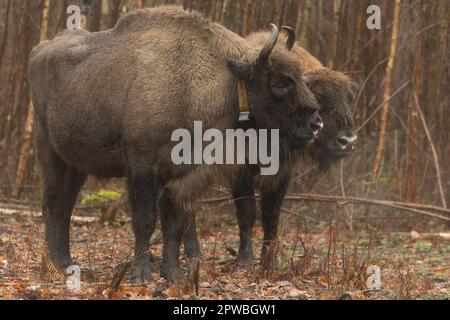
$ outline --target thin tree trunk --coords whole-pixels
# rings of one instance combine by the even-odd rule
[[[444,208],[447,208],[447,206],[445,194],[443,187],[441,176],[441,172],[439,164],[438,157],[433,141],[424,116],[419,104],[418,96],[414,94],[414,99],[416,103],[418,113],[421,121],[429,143],[431,148],[432,153],[435,166],[438,189],[441,197],[441,201]]]
[[[245,0],[245,4],[244,11],[242,26],[242,35],[246,35],[248,34],[250,30],[251,22],[252,17],[251,17],[253,1],[251,0]]]
[[[66,11],[68,6],[68,0],[61,0],[61,4],[58,3],[59,8],[58,20],[54,27],[54,34],[56,34],[66,28],[66,23],[67,15]],[[101,1],[103,3],[104,0],[98,0]]]
[[[409,143],[410,149],[409,153],[408,178],[406,195],[406,199],[411,202],[415,200],[416,189],[417,171],[419,163],[418,146],[419,146],[418,125],[419,121],[418,102],[414,97],[420,97],[421,77],[421,59],[422,37],[419,33],[416,38],[416,47],[414,69],[414,80],[409,111],[410,113],[409,120]],[[416,14],[416,30],[420,31],[422,25],[421,21],[422,11],[422,4],[421,2],[417,5]]]
[[[392,89],[392,79],[393,71],[395,63],[395,58],[397,50],[399,28],[400,24],[400,10],[401,0],[396,0],[394,6],[394,14],[392,32],[391,34],[390,51],[388,62],[386,70],[384,86],[383,101],[386,102],[383,107],[380,121],[379,138],[376,150],[375,157],[373,164],[372,172],[374,180],[375,181],[379,171],[385,147],[386,133],[388,121],[388,117],[389,105],[388,101],[391,95]]]
[[[120,11],[122,7],[122,0],[109,0],[110,18],[110,23],[109,27],[112,28],[113,28],[119,19],[120,17]]]
[[[25,175],[26,168],[29,152],[31,148],[32,136],[34,120],[34,110],[33,105],[31,99],[30,99],[25,127],[24,137],[20,148],[19,159],[16,175],[15,181],[15,185],[12,192],[12,197],[18,197],[20,190],[20,186],[22,185]],[[48,25],[50,13],[50,0],[44,0],[42,12],[42,16],[40,32],[40,40],[41,42],[45,40],[47,36],[48,30]]]
[[[24,62],[22,55],[25,48],[27,25],[27,19],[24,13],[16,16],[13,23],[18,23],[14,37],[14,42],[13,57],[12,59],[8,77],[8,85],[6,97],[6,107],[0,112],[0,123],[4,127],[0,127],[0,139],[4,139],[5,143],[4,146],[9,146],[9,140],[11,133],[11,128],[13,120],[13,115],[18,95],[19,96],[23,86]],[[20,12],[25,9],[23,7],[24,3],[14,2],[14,10]]]
[[[305,4],[306,0],[300,0],[298,4],[297,18],[296,20],[295,30],[298,38],[299,34],[300,35],[302,23],[303,15],[303,11]]]
[[[223,1],[221,0],[215,0],[215,7],[214,20],[216,21],[220,21],[220,18],[221,14],[222,6]]]
[[[97,32],[101,30],[101,26],[102,6],[102,1],[96,0],[93,1],[93,2],[91,11],[88,16],[88,20],[87,29],[92,32]]]
[[[340,15],[342,7],[342,5],[341,0],[334,0],[333,3],[333,21],[332,42],[332,55],[331,53],[329,64],[331,68],[335,67],[337,63],[338,43],[339,38],[338,37],[339,33],[340,21]]]
[[[311,5],[310,0],[305,0],[302,17],[303,17],[301,32],[299,37],[298,39],[305,47],[309,48],[308,43],[309,39],[307,35],[309,34],[309,25],[311,13]]]
[[[274,5],[275,5],[273,20],[277,25],[280,25],[284,22],[282,20],[284,8],[284,1],[282,0],[276,0]]]
[[[437,143],[438,151],[443,154],[448,146],[448,140],[445,139],[446,125],[445,114],[449,111],[444,110],[446,104],[441,101],[442,88],[444,84],[442,80],[445,69],[447,54],[448,56],[447,34],[449,27],[449,21],[450,19],[447,13],[450,8],[449,3],[441,2],[439,8],[444,16],[444,22],[440,28],[439,41],[440,52],[436,78],[436,92],[434,96],[435,99],[433,107],[436,113],[436,131],[438,136]],[[446,176],[448,176],[450,168],[447,167],[447,172],[444,172],[444,181]],[[450,151],[448,154],[450,160]],[[443,188],[447,188],[445,184]]]
[[[226,17],[228,12],[229,0],[223,0],[222,10],[221,15],[220,22],[223,26],[224,25]]]
[[[5,50],[7,41],[9,25],[8,21],[9,19],[9,15],[11,7],[12,1],[10,0],[8,0],[7,7],[5,15],[5,27],[2,38],[0,50],[0,67],[2,64],[3,57]]]

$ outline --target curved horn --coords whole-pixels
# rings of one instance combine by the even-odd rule
[[[271,35],[268,40],[266,44],[262,49],[259,55],[259,62],[263,62],[267,61],[269,57],[277,42],[279,33],[278,28],[275,24],[271,23],[270,25],[272,29],[271,31]]]
[[[287,26],[282,26],[281,28],[288,33],[288,37],[286,42],[284,46],[287,50],[291,51],[295,43],[296,39],[296,32],[291,27]]]

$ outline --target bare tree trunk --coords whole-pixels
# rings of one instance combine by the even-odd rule
[[[2,38],[1,42],[0,53],[0,67],[2,64],[3,56],[5,51],[7,40],[8,34],[8,30],[9,22],[8,24],[9,17],[12,1],[10,0],[8,0],[7,7],[5,15],[5,27]]]
[[[388,121],[389,102],[388,101],[391,95],[392,89],[392,79],[393,71],[395,63],[395,58],[397,50],[399,28],[400,24],[400,10],[401,0],[396,0],[394,7],[394,14],[392,32],[391,34],[390,51],[385,77],[383,99],[385,103],[381,114],[379,134],[379,138],[376,150],[375,157],[373,164],[372,172],[374,180],[375,181],[379,171],[385,147],[386,133]]]
[[[108,1],[110,12],[110,19],[109,28],[113,28],[119,19],[120,17],[120,11],[122,7],[123,3],[123,1],[121,0],[110,0]]]
[[[102,6],[102,1],[96,0],[94,0],[92,4],[91,12],[89,13],[87,21],[88,21],[87,25],[87,29],[92,32],[97,32],[101,30],[101,26]]]
[[[341,0],[337,0],[333,1],[333,22],[332,43],[332,53],[330,57],[330,62],[329,64],[331,68],[335,67],[337,63],[338,43],[339,38],[338,37],[339,33],[340,19],[340,14],[342,7],[342,5]]]
[[[445,194],[443,187],[441,176],[441,172],[439,164],[437,152],[431,137],[430,131],[429,130],[424,116],[419,104],[418,97],[417,95],[414,95],[414,99],[416,104],[418,114],[419,114],[426,136],[430,145],[432,153],[435,166],[438,188],[441,198],[442,204],[444,208],[447,208],[447,206]]]
[[[284,1],[282,0],[276,0],[274,4],[275,8],[273,18],[273,22],[274,20],[275,24],[280,25],[284,22],[282,20],[284,8]]]
[[[223,26],[224,25],[226,17],[228,12],[229,0],[223,0],[222,10],[221,15],[220,22]]]
[[[59,15],[58,20],[54,27],[54,34],[56,34],[66,28],[66,23],[67,15],[66,11],[68,6],[68,0],[61,0],[61,3],[57,3],[57,6],[59,10]],[[98,0],[102,2],[105,0]]]
[[[418,102],[414,97],[420,97],[421,77],[421,57],[422,37],[419,32],[416,37],[416,46],[414,70],[414,74],[413,91],[411,95],[411,100],[409,110],[410,114],[409,119],[409,147],[410,145],[409,156],[410,159],[407,174],[408,178],[406,195],[406,199],[412,202],[415,198],[416,191],[417,169],[419,164],[418,145],[419,147],[418,125],[419,121]],[[417,4],[416,15],[416,28],[417,32],[420,31],[422,25],[421,21],[422,11],[422,4],[421,2]]]
[[[2,124],[0,135],[0,139],[5,139],[5,146],[9,146],[9,141],[13,119],[13,115],[18,95],[20,94],[23,86],[23,76],[25,71],[23,58],[22,56],[25,48],[27,25],[27,19],[24,13],[15,17],[14,21],[18,26],[15,33],[14,38],[13,58],[12,58],[10,70],[9,69],[8,84],[6,98],[6,107],[0,112],[0,124]],[[19,12],[27,8],[22,7],[26,4],[19,2],[14,2],[14,11],[16,10]]]
[[[297,37],[300,35],[302,23],[303,15],[303,11],[306,4],[305,5],[306,0],[300,0],[298,3],[297,18],[295,28],[297,36]]]
[[[435,99],[433,107],[436,114],[436,131],[438,136],[437,143],[438,151],[443,154],[445,153],[448,142],[445,135],[446,129],[445,119],[449,118],[444,115],[449,112],[444,109],[446,104],[441,102],[441,96],[443,84],[443,75],[445,70],[446,60],[448,54],[447,33],[449,29],[449,21],[450,19],[447,13],[450,8],[449,2],[440,2],[438,8],[444,16],[444,22],[441,26],[439,36],[439,60],[436,78],[436,92],[434,96]],[[450,173],[450,169],[447,165],[447,169],[443,173],[445,181],[448,176]],[[448,155],[450,161],[450,148]],[[446,185],[444,183],[444,189],[446,189]]]
[[[307,35],[309,32],[309,25],[311,13],[311,5],[310,0],[305,0],[305,2],[303,8],[303,15],[302,13],[303,20],[302,24],[303,26],[301,29],[301,33],[296,33],[300,35],[298,40],[304,45],[304,46],[308,48],[308,43],[309,39]]]
[[[242,27],[242,35],[246,35],[248,34],[250,30],[251,22],[252,17],[251,17],[253,1],[251,0],[245,0],[245,5],[243,18]]]
[[[31,148],[32,136],[34,120],[34,110],[33,105],[31,99],[30,99],[25,127],[24,137],[20,148],[19,159],[16,175],[15,181],[15,185],[12,192],[12,197],[17,197],[19,194],[21,184],[22,185],[25,175],[26,168],[29,152]],[[47,37],[49,17],[50,13],[50,0],[44,0],[42,12],[42,16],[40,32],[40,41],[44,41]]]
[[[214,17],[214,21],[218,21],[220,20],[220,16],[222,7],[222,0],[215,0],[215,8]]]

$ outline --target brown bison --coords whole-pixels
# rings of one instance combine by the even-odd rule
[[[282,46],[277,47],[278,29],[273,25],[264,45],[257,49],[236,34],[196,13],[189,13],[177,7],[164,6],[157,8],[136,11],[122,18],[113,29],[96,33],[81,31],[64,31],[53,40],[42,43],[32,51],[29,67],[33,99],[36,115],[35,144],[43,181],[43,213],[45,221],[45,238],[50,258],[61,268],[72,264],[69,242],[71,213],[79,192],[88,175],[103,177],[126,177],[135,241],[135,262],[133,276],[134,281],[144,281],[150,278],[149,240],[154,230],[157,218],[156,209],[159,205],[163,235],[163,260],[160,273],[170,280],[180,275],[179,250],[186,219],[186,209],[210,185],[236,176],[242,166],[206,165],[175,165],[171,160],[171,151],[175,143],[170,140],[174,129],[186,128],[192,132],[194,121],[202,121],[205,128],[216,128],[222,131],[239,127],[239,112],[237,90],[238,80],[245,84],[249,107],[256,128],[280,128],[280,152],[288,154],[291,149],[307,145],[314,137],[321,122],[317,115],[319,107],[315,98],[304,82],[296,57]]]
[[[311,157],[324,170],[340,159],[348,155],[354,150],[357,137],[354,131],[354,126],[351,109],[351,103],[357,89],[356,85],[347,75],[325,67],[307,51],[295,43],[295,34],[292,29],[286,28],[289,32],[288,37],[282,41],[295,54],[296,59],[307,79],[307,83],[321,106],[320,114],[324,123],[324,127],[315,142],[306,149],[306,155]],[[247,265],[253,262],[252,232],[256,217],[256,206],[254,190],[256,185],[261,191],[261,213],[264,232],[264,242],[262,250],[262,257],[276,236],[281,206],[284,198],[294,163],[302,159],[298,156],[303,152],[291,153],[289,158],[280,163],[280,169],[277,176],[259,177],[256,168],[248,166],[246,170],[241,170],[232,183],[232,195],[235,200],[236,209],[240,233],[240,244],[237,259],[238,264]],[[196,256],[200,254],[196,233],[195,218],[192,214],[191,220],[186,229],[184,237],[185,254],[189,256]],[[264,45],[264,40],[269,35],[265,32],[259,32],[248,35],[247,40],[252,44],[258,46]]]

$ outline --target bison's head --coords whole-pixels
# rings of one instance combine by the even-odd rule
[[[278,28],[271,23],[272,29],[271,35],[262,49],[250,51],[238,60],[232,58],[228,62],[228,67],[236,77],[246,84],[249,107],[253,115],[257,128],[279,129],[281,143],[292,149],[306,146],[316,138],[323,125],[321,118],[318,114],[319,106],[314,95],[307,86],[295,56],[285,47],[279,47],[275,48],[278,37]]]
[[[323,67],[319,61],[305,50],[296,44],[295,40],[296,36],[294,31],[289,28],[285,28],[288,31],[284,47],[293,52],[297,60],[296,66],[299,65],[306,75],[304,79],[320,105],[320,114],[324,123],[324,128],[315,142],[308,150],[310,155],[319,162],[321,169],[326,169],[333,163],[351,153],[355,147],[357,137],[354,131],[354,127],[351,110],[351,101],[357,90],[355,83],[348,77],[342,73],[331,70]],[[265,32],[253,33],[247,38],[250,43],[257,44],[263,43]]]
[[[351,109],[352,100],[356,92],[357,88],[354,82],[347,75],[326,68],[322,68],[311,72],[306,76],[310,79],[306,81],[321,107],[320,114],[324,123],[324,128],[320,133],[319,137],[311,147],[312,155],[319,162],[321,169],[327,169],[331,164],[353,152],[355,148],[357,137],[355,132]]]

